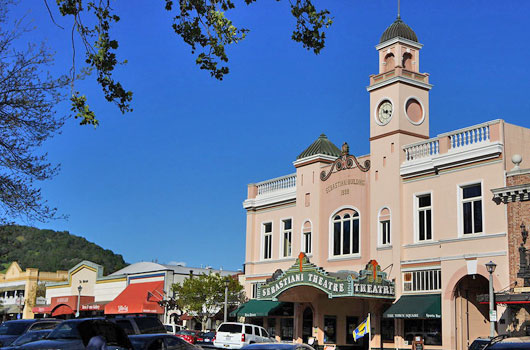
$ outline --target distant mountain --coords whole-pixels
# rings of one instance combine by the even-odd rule
[[[44,230],[32,227],[13,225],[0,226],[0,271],[5,269],[13,261],[17,261],[23,269],[28,268],[37,268],[42,271],[68,270],[83,260],[88,260],[104,266],[104,275],[109,274],[127,266],[122,256],[88,241],[84,238],[73,235],[66,231],[60,232],[49,230]]]

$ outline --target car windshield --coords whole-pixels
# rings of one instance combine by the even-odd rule
[[[182,330],[178,332],[175,334],[184,335],[195,335],[195,332],[188,330]]]
[[[48,334],[51,332],[49,331],[37,331],[33,332],[31,331],[22,335],[13,342],[12,345],[17,346],[18,346],[31,342],[42,339]]]
[[[47,339],[80,339],[80,337],[79,333],[77,329],[77,326],[79,322],[64,322],[61,324],[55,329],[50,333]]]
[[[173,330],[173,327],[170,325],[165,325],[166,330],[170,332],[174,331]]]
[[[27,323],[23,322],[5,322],[0,325],[0,335],[21,335],[26,329],[28,325]]]

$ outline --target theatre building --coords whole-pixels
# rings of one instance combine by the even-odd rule
[[[398,18],[382,35],[376,47],[380,70],[369,77],[369,96],[370,154],[359,156],[344,143],[338,147],[322,134],[304,150],[290,150],[295,154],[302,151],[294,161],[294,173],[248,185],[248,196],[243,205],[247,212],[246,249],[244,284],[249,301],[233,313],[262,325],[278,338],[300,342],[315,338],[319,345],[335,345],[340,349],[368,347],[368,336],[361,342],[353,342],[352,330],[370,314],[371,320],[370,348],[411,349],[413,337],[422,336],[426,349],[466,349],[477,336],[489,336],[488,305],[478,301],[476,296],[488,293],[488,274],[485,264],[491,261],[497,264],[493,277],[495,291],[499,291],[510,286],[509,255],[511,251],[508,234],[509,218],[505,207],[494,200],[492,190],[506,187],[506,173],[513,167],[512,156],[520,155],[520,168],[530,169],[530,129],[495,120],[434,136],[429,133],[429,97],[431,76],[420,71],[421,46],[413,30]],[[497,306],[496,332],[503,333],[511,321],[505,304]],[[356,137],[353,127],[351,137]]]

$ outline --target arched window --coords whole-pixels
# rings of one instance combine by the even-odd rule
[[[391,245],[391,223],[390,210],[387,208],[382,208],[379,214],[379,246],[386,246]]]
[[[341,211],[335,215],[332,219],[333,240],[332,244],[333,250],[333,256],[357,254],[360,252],[360,235],[359,214],[355,211],[351,209],[347,209]]]
[[[302,251],[307,254],[311,254],[312,252],[312,230],[311,223],[310,221],[306,221],[303,226],[302,231]]]
[[[403,55],[402,66],[402,67],[406,69],[407,70],[412,71],[412,54],[407,52]]]
[[[391,53],[390,53],[385,56],[385,72],[393,70],[395,67],[395,58],[393,54]]]

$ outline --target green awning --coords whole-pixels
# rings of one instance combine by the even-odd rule
[[[384,312],[383,317],[388,318],[392,318],[409,319],[413,318],[418,319],[437,319],[441,318],[441,294],[429,294],[427,295],[404,295],[386,311]]]
[[[230,316],[235,317],[241,316],[246,317],[259,317],[268,316],[269,313],[282,306],[284,303],[278,301],[274,301],[258,300],[253,299],[243,304],[238,308],[230,313]]]

